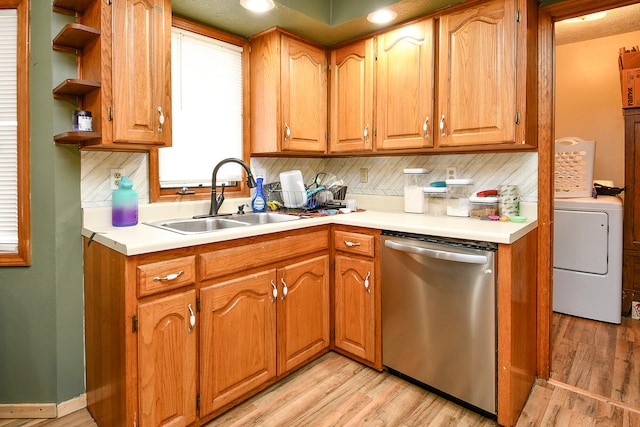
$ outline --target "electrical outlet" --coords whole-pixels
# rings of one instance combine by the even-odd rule
[[[361,168],[360,171],[360,183],[367,183],[368,181],[368,169],[366,168]]]
[[[111,169],[110,172],[109,180],[110,184],[110,189],[113,190],[117,190],[118,188],[118,184],[120,180],[125,174],[125,169]]]
[[[456,167],[447,167],[446,170],[446,179],[456,179],[456,174],[457,172]]]

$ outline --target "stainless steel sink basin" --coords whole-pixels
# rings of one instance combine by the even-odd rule
[[[290,221],[300,219],[300,217],[275,213],[248,213],[217,217],[210,217],[189,219],[167,220],[148,223],[146,224],[163,229],[183,234],[190,234],[207,233],[232,228]]]
[[[237,214],[229,217],[235,220],[248,223],[252,225],[261,224],[275,223],[282,222],[286,222],[300,219],[300,217],[291,215],[281,214],[273,212],[266,212],[262,213],[255,213]]]

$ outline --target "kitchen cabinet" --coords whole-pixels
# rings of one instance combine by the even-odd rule
[[[379,240],[379,232],[364,229],[340,227],[335,227],[333,235],[333,247],[335,251],[334,294],[334,345],[336,350],[360,361],[378,370],[382,369],[381,350],[381,327],[379,275],[377,248]]]
[[[374,38],[370,38],[331,51],[330,68],[331,81],[330,106],[330,128],[329,149],[330,153],[355,152],[368,152],[372,150],[373,132],[374,60]]]
[[[376,103],[376,151],[407,149],[420,149],[433,147],[432,126],[433,122],[434,72],[434,46],[433,42],[434,26],[433,19],[427,19],[386,32],[378,36],[376,79],[377,84]]]
[[[171,19],[171,0],[155,0],[144,2],[129,0],[114,2],[70,0],[54,0],[54,11],[76,14],[78,23],[66,25],[54,40],[53,47],[57,50],[76,52],[78,60],[78,78],[66,79],[54,89],[54,97],[66,99],[77,103],[77,108],[90,111],[93,117],[92,132],[64,132],[53,137],[57,144],[79,144],[81,148],[100,150],[142,151],[171,145],[171,41],[170,37]]]
[[[329,349],[330,341],[330,307],[329,230],[328,225],[301,230],[132,256],[127,256],[85,238],[85,295],[87,406],[99,426],[124,425],[162,426],[167,425],[201,425],[234,404],[276,381]]]
[[[191,290],[139,304],[138,309],[138,373],[139,425],[160,426],[188,425],[196,420],[196,334],[190,320],[196,308],[195,290]]]
[[[250,40],[250,62],[251,124],[250,129],[252,154],[285,152],[292,153],[325,153],[327,145],[327,58],[325,49],[276,28],[257,35]]]
[[[201,292],[202,327],[201,342],[202,367],[201,372],[201,409],[205,415],[223,407],[277,376],[281,376],[305,363],[329,347],[329,287],[328,254],[276,268],[205,286]]]
[[[625,125],[625,194],[623,232],[623,277],[622,312],[630,312],[631,302],[640,300],[640,201],[637,197],[640,193],[640,147],[640,108],[629,108],[623,110]]]
[[[454,13],[444,14],[439,18],[438,95],[436,121],[437,147],[460,147],[486,144],[515,143],[515,131],[518,111],[516,107],[516,3],[512,0],[495,0],[466,8]]]
[[[196,420],[196,336],[197,324],[191,323],[196,307],[196,257],[184,250],[129,257],[85,238],[84,265],[86,376],[87,407],[99,426],[124,425],[188,425]]]

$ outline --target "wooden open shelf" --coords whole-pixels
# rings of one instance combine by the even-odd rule
[[[71,78],[70,79],[66,79],[53,89],[54,98],[74,98],[81,97],[101,87],[100,83],[94,81]]]
[[[81,14],[85,11],[88,6],[96,0],[54,0],[53,5],[53,10],[59,13],[63,13],[72,15]]]
[[[53,49],[55,50],[76,53],[81,50],[90,43],[101,35],[100,30],[78,23],[71,23],[64,26],[63,28],[53,40]]]
[[[57,144],[70,144],[75,145],[84,142],[101,138],[101,132],[65,132],[54,136],[54,142]]]

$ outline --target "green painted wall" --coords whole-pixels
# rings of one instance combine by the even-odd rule
[[[50,1],[31,0],[31,54],[30,67],[31,155],[32,265],[28,267],[0,267],[0,404],[25,403],[60,403],[84,393],[83,305],[80,188],[80,154],[76,148],[54,146],[52,137],[59,122],[66,120],[66,125],[70,124],[70,113],[75,107],[63,101],[53,101],[51,90],[63,77],[55,75],[74,70],[74,60],[51,50],[52,35],[59,30],[58,20],[62,19],[52,12]]]

